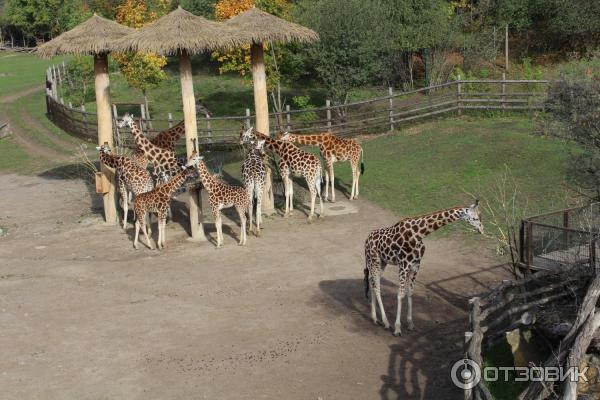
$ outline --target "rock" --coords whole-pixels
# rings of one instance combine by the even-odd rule
[[[0,122],[0,139],[10,136],[12,133],[10,129],[10,127],[8,123]]]
[[[596,399],[600,398],[600,357],[592,354],[587,354],[583,356],[580,365],[580,372],[587,367],[588,368],[585,374],[587,382],[583,379],[578,382],[577,389],[577,395],[583,397],[583,398]]]

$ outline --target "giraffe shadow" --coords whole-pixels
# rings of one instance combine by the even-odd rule
[[[382,326],[374,326],[370,316],[370,301],[365,298],[363,279],[322,280],[319,284],[321,291],[314,299],[315,303],[324,304],[327,310],[336,316],[345,315],[354,323],[349,329],[355,333],[377,343],[385,342],[389,348],[388,366],[385,373],[379,376],[381,383],[378,394],[382,400],[401,399],[449,399],[458,398],[463,394],[453,386],[450,377],[450,370],[453,363],[460,358],[463,338],[467,320],[465,315],[446,322],[438,322],[444,319],[447,308],[440,304],[433,304],[427,296],[413,294],[415,332],[405,330],[402,337],[394,337],[391,330],[385,331]],[[381,283],[382,299],[388,318],[393,325],[396,309],[396,283],[382,277]],[[405,318],[406,306],[403,306],[403,327],[406,327]],[[380,321],[379,308],[378,317]]]

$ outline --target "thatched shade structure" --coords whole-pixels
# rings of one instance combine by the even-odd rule
[[[180,76],[183,106],[187,155],[189,157],[194,150],[197,142],[197,128],[195,103],[190,55],[213,49],[221,49],[234,47],[241,43],[235,39],[233,31],[222,24],[196,16],[179,7],[177,9],[120,40],[117,47],[122,51],[138,51],[151,52],[161,55],[180,55]],[[197,192],[190,191],[189,213],[192,239],[204,239],[204,234],[199,223],[200,198]]]
[[[225,21],[225,25],[236,30],[239,39],[246,45],[251,45],[251,57],[256,117],[256,129],[265,134],[269,134],[268,106],[266,80],[264,61],[263,43],[274,42],[294,42],[309,43],[318,40],[318,34],[310,29],[285,20],[263,11],[255,7],[253,7]]]
[[[253,7],[225,21],[225,25],[235,29],[239,39],[246,45],[250,45],[256,120],[256,130],[267,135],[270,133],[269,126],[269,115],[266,76],[264,60],[263,42],[294,42],[309,43],[318,40],[318,34],[310,29],[285,20],[263,11],[255,7]],[[264,211],[269,213],[274,211],[274,201],[272,193],[263,193]]]
[[[100,146],[106,142],[113,147],[113,140],[108,71],[108,53],[114,50],[115,41],[130,33],[135,32],[135,30],[94,14],[87,20],[71,30],[40,46],[37,51],[39,56],[49,58],[57,55],[70,54],[82,54],[94,55],[95,87],[98,127],[98,142]],[[115,195],[115,181],[114,172],[105,165],[101,165],[102,172],[106,175],[110,183],[108,192],[103,195],[105,217],[106,223],[117,224],[117,217]]]

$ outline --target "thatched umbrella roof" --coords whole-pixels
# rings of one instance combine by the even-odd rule
[[[145,26],[120,40],[117,45],[120,51],[138,51],[151,52],[161,55],[170,55],[177,54],[183,50],[190,54],[194,54],[213,49],[232,48],[243,44],[234,31],[223,24],[197,16],[179,7],[175,10],[162,17],[153,23]]]
[[[95,14],[84,22],[69,31],[62,34],[50,41],[38,47],[37,54],[43,57],[48,58],[62,54],[90,54],[90,55],[110,52],[114,50],[114,46],[116,41],[129,34],[136,31],[133,29]]]
[[[263,11],[255,7],[253,7],[225,21],[225,25],[235,29],[237,34],[244,43],[284,42],[297,41],[295,42],[309,43],[318,40],[319,36],[315,31],[295,23],[283,19]]]

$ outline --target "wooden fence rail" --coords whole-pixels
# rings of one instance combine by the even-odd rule
[[[403,92],[396,92],[390,87],[386,96],[344,104],[334,104],[327,99],[325,106],[308,109],[292,110],[287,104],[281,113],[270,113],[271,134],[280,130],[296,133],[327,131],[344,136],[392,131],[402,124],[416,120],[451,113],[459,114],[469,110],[531,111],[542,109],[547,81],[533,80],[461,80]],[[65,63],[49,67],[46,74],[47,89],[46,100],[48,117],[58,126],[70,133],[95,139],[97,135],[96,113],[86,111],[83,105],[66,104],[62,99],[63,87],[72,81]],[[219,144],[228,145],[237,144],[240,127],[253,125],[254,117],[248,108],[243,116],[198,116],[197,124],[201,145]],[[173,115],[178,113],[172,112],[165,118],[142,118],[145,133],[153,134],[173,125]],[[114,129],[116,143],[123,145],[131,143],[130,131],[120,131],[116,124],[116,114]],[[117,112],[115,105],[113,115]]]

